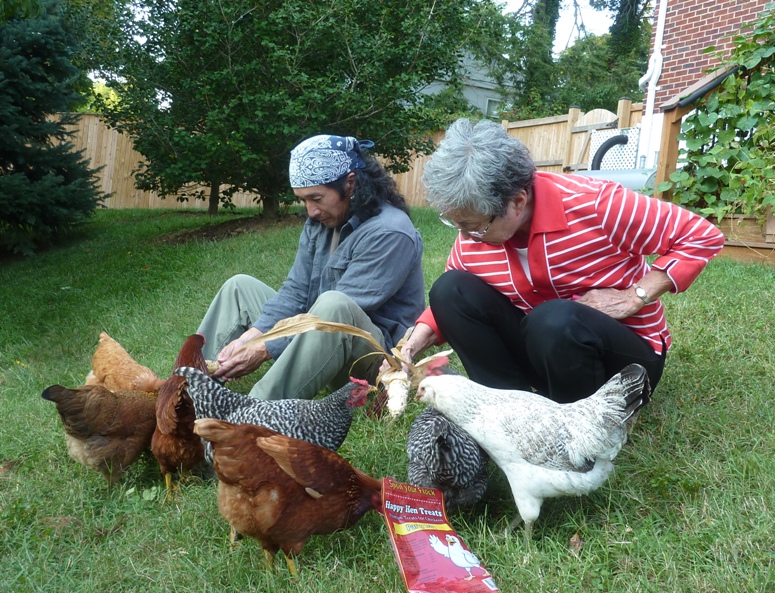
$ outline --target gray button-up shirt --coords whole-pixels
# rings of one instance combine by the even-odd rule
[[[331,242],[335,231],[312,219],[307,219],[301,235],[295,261],[285,281],[274,298],[267,302],[254,326],[264,333],[281,320],[308,311],[321,293],[331,290],[342,292],[352,299],[382,331],[388,349],[394,346],[423,311],[425,290],[422,263],[423,244],[420,235],[406,214],[389,204],[383,204],[381,213],[362,222],[355,216],[341,227],[338,247],[331,254]],[[288,338],[269,341],[266,345],[270,354],[275,361],[290,342]]]

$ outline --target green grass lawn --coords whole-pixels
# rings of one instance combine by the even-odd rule
[[[371,512],[349,531],[311,538],[299,560],[300,578],[294,582],[280,558],[273,573],[263,569],[263,555],[256,541],[245,539],[237,550],[230,550],[227,525],[217,511],[215,483],[186,477],[175,500],[165,502],[159,469],[150,454],[132,466],[121,485],[109,491],[103,477],[78,465],[67,455],[62,427],[53,404],[39,398],[43,389],[56,382],[70,387],[83,384],[100,331],[106,330],[140,362],[166,376],[183,339],[194,331],[220,283],[237,272],[251,273],[277,288],[292,263],[301,225],[275,226],[219,242],[164,243],[158,237],[234,217],[172,211],[100,211],[78,239],[29,259],[0,263],[0,410],[0,592],[44,592],[402,592],[404,588],[381,517]],[[504,528],[517,513],[504,477],[494,468],[486,503],[450,518],[454,528],[488,568],[503,592],[579,591],[775,592],[775,267],[738,263],[721,258],[714,260],[687,293],[664,297],[674,341],[663,379],[617,461],[617,471],[601,489],[587,497],[547,500],[534,527],[532,546],[524,549],[521,530],[504,536]],[[405,416],[392,423],[370,419],[358,409],[352,430],[340,452],[368,474],[406,480],[405,435],[420,406],[412,401]],[[413,217],[424,238],[427,288],[442,270],[455,232],[440,224],[431,210],[414,210]],[[246,392],[253,380],[242,379],[235,388]],[[569,542],[577,533],[582,545],[577,549]]]

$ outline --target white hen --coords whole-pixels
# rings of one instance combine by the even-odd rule
[[[461,376],[447,375],[427,377],[420,382],[417,393],[419,400],[432,406],[464,430],[484,449],[507,476],[519,513],[525,524],[525,540],[529,541],[533,522],[538,518],[543,500],[552,497],[587,494],[601,486],[613,469],[613,460],[627,440],[626,421],[641,407],[649,401],[650,391],[647,374],[642,366],[633,363],[613,377],[593,395],[570,404],[559,404],[539,395],[525,391],[490,389]]]

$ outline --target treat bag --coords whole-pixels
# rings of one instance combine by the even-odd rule
[[[382,492],[384,515],[394,552],[406,586],[409,593],[488,593],[498,590],[491,576],[478,559],[461,540],[447,520],[442,493],[437,489],[417,487],[383,477]]]

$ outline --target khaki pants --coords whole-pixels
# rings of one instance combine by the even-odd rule
[[[322,388],[337,389],[346,383],[351,375],[374,382],[383,356],[373,355],[361,360],[351,369],[356,361],[374,350],[365,340],[348,334],[311,331],[294,337],[290,344],[251,390],[250,395],[260,399],[313,398]],[[213,300],[197,331],[207,338],[204,353],[206,359],[215,359],[222,348],[250,328],[261,312],[264,304],[277,293],[261,281],[247,275],[237,275],[225,282]],[[384,347],[384,337],[381,331],[352,299],[340,292],[330,291],[320,296],[308,312],[324,320],[349,324],[367,331]]]

